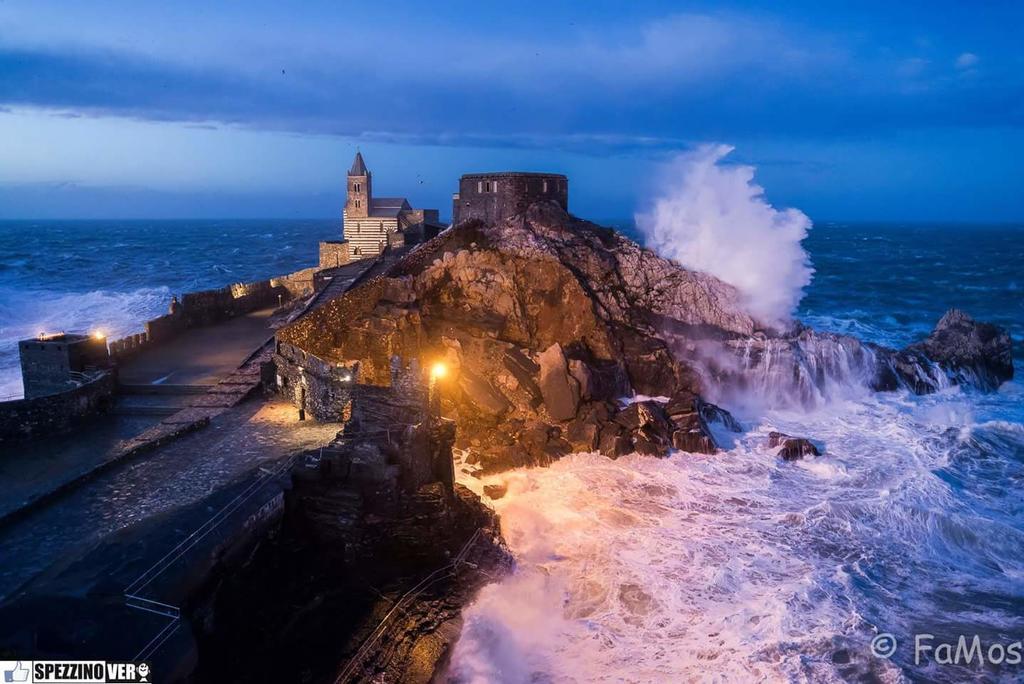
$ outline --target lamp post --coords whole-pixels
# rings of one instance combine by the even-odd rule
[[[440,417],[441,413],[440,406],[440,394],[439,381],[446,377],[448,370],[446,365],[442,362],[435,362],[432,366],[430,372],[430,379],[428,389],[428,412],[431,417]]]

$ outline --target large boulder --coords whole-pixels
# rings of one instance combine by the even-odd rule
[[[993,390],[1002,383],[1013,378],[1012,340],[1006,330],[996,325],[976,321],[966,313],[958,309],[950,309],[940,320],[931,334],[924,340],[907,348],[908,352],[919,352],[936,363],[956,381],[973,385],[986,390]]]
[[[580,400],[580,382],[570,374],[566,358],[560,346],[556,342],[538,356],[539,374],[539,386],[547,411],[556,421],[568,421],[575,418]]]
[[[784,433],[774,431],[769,433],[768,440],[768,444],[769,448],[778,449],[778,456],[787,461],[798,460],[808,457],[816,457],[820,455],[818,448],[808,439],[801,437],[793,437]]]

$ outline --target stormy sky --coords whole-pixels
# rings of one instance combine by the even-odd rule
[[[375,190],[448,211],[457,176],[464,172],[507,169],[559,171],[571,175],[573,211],[592,218],[628,217],[644,206],[647,184],[665,159],[704,142],[734,144],[732,161],[753,164],[773,204],[800,207],[816,220],[1024,220],[1024,132],[1024,49],[1020,41],[1024,4],[920,2],[774,3],[770,10],[747,3],[553,2],[198,3],[0,1],[0,217],[331,217],[340,213],[344,173],[358,145],[375,175]]]

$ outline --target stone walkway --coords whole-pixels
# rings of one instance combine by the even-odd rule
[[[0,505],[0,526],[81,485],[106,470],[208,425],[211,420],[241,402],[256,390],[260,383],[260,364],[270,358],[273,346],[268,342],[243,365],[222,375],[217,383],[200,386],[205,392],[183,398],[184,406],[155,423],[143,417],[112,416],[64,438],[42,443],[37,449],[11,455],[6,474],[11,477],[4,481],[7,489]],[[104,424],[116,425],[117,429],[102,429]],[[119,437],[121,441],[113,442],[111,435]],[[69,459],[63,468],[58,466],[64,463],[65,455]],[[135,431],[129,431],[132,426],[138,427]]]
[[[74,490],[0,529],[0,597],[4,597],[48,567],[65,565],[105,537],[144,520],[199,501],[260,466],[273,464],[299,451],[316,448],[332,441],[341,426],[297,420],[297,411],[289,404],[279,401],[250,400],[215,417],[205,429],[180,438],[140,457],[99,474],[85,485]]]
[[[273,309],[269,308],[249,313],[214,325],[190,329],[166,342],[145,350],[119,367],[119,383],[128,385],[157,383],[166,384],[211,384],[238,367],[253,350],[258,348],[274,334],[271,326]]]

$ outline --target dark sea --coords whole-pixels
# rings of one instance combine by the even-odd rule
[[[681,453],[665,460],[631,456],[614,461],[582,453],[548,467],[495,475],[510,491],[496,503],[518,570],[487,588],[469,611],[453,667],[466,681],[944,681],[1024,679],[1024,667],[1013,663],[1014,644],[1024,638],[1024,388],[1018,379],[991,395],[953,388],[923,398],[902,393],[872,394],[860,386],[815,407],[770,406],[740,416],[746,431],[729,451],[710,458]],[[286,273],[314,264],[318,240],[339,237],[339,221],[229,221],[0,222],[0,395],[19,393],[16,341],[43,331],[100,329],[113,337],[140,330],[143,320],[164,312],[172,294]],[[815,328],[845,333],[890,346],[902,346],[926,335],[948,307],[1009,328],[1014,339],[1016,372],[1024,368],[1024,225],[949,225],[818,222],[804,243],[816,272],[797,315]],[[764,447],[771,430],[809,436],[825,449],[821,459],[783,463]],[[960,662],[942,662],[940,646],[965,637]],[[972,648],[976,636],[985,664]]]

